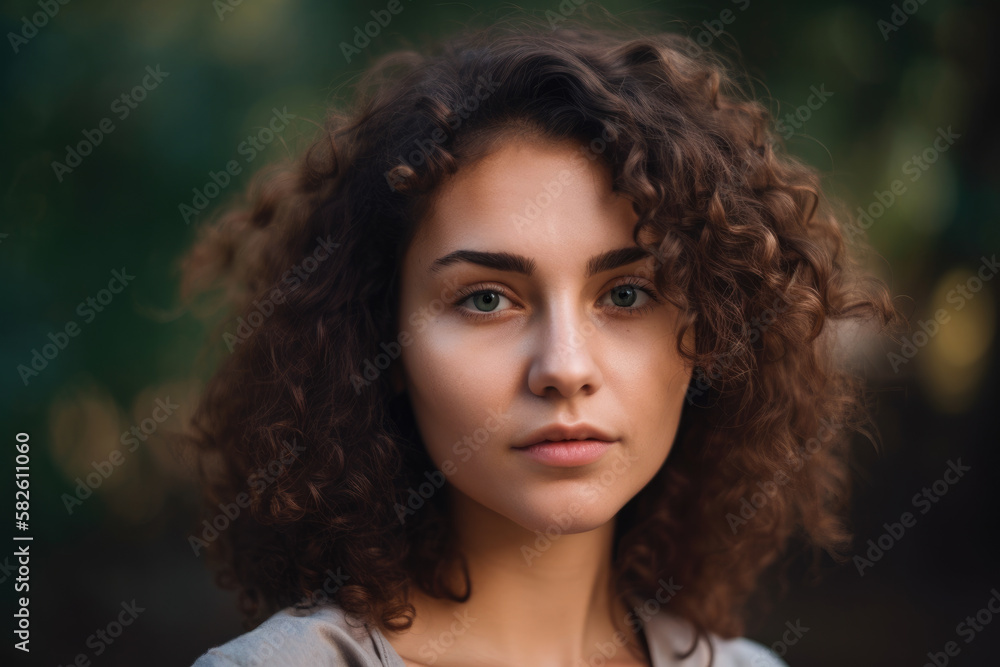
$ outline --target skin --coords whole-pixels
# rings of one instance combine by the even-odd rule
[[[628,609],[607,594],[615,516],[648,482],[665,461],[674,441],[692,369],[677,354],[678,310],[654,291],[651,257],[587,277],[587,259],[610,250],[635,246],[631,233],[638,217],[629,201],[612,192],[611,175],[601,161],[584,158],[576,142],[512,138],[490,155],[460,169],[440,186],[403,259],[398,320],[414,340],[404,348],[392,380],[408,393],[426,449],[437,468],[451,470],[443,491],[451,494],[457,539],[467,558],[473,587],[470,599],[463,605],[410,593],[418,614],[409,631],[383,634],[408,665],[512,665],[565,666],[589,663],[615,636],[611,613],[623,621]],[[556,422],[593,424],[618,440],[597,462],[569,468],[548,467],[513,449],[537,429]],[[461,261],[431,272],[433,261],[458,249],[523,254],[535,264],[532,276]],[[646,665],[620,645],[607,665]],[[461,289],[496,291],[503,287],[502,298],[456,294]],[[454,444],[477,432],[488,437],[457,451]],[[562,174],[564,182],[558,196],[539,196]],[[636,647],[640,641],[624,622],[620,638]],[[621,293],[621,284],[638,290],[633,302]],[[492,319],[472,320],[462,312],[488,314]],[[546,530],[555,539],[537,541]],[[506,419],[490,419],[490,409]]]

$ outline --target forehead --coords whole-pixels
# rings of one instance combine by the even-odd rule
[[[599,159],[589,159],[576,141],[526,140],[514,137],[495,151],[449,176],[432,195],[424,217],[420,222],[408,255],[423,267],[441,255],[457,249],[506,250],[523,254],[561,252],[586,257],[609,248],[633,245],[632,231],[637,218],[630,201],[613,192],[610,169]]]

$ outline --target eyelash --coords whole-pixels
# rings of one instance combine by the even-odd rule
[[[489,283],[460,290],[452,304],[463,316],[473,320],[489,320],[499,316],[499,312],[487,313],[471,310],[460,305],[472,297],[484,293],[493,293],[510,298],[505,288],[496,284]],[[663,301],[652,289],[633,279],[626,277],[608,289],[604,294],[623,286],[631,286],[640,289],[650,297],[650,302],[642,306],[631,308],[617,306],[612,304],[611,309],[619,312],[627,317],[638,316],[651,310]]]

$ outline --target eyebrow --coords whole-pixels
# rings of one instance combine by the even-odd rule
[[[533,259],[517,254],[505,252],[488,252],[462,249],[454,251],[435,260],[429,269],[433,274],[450,265],[466,262],[502,271],[514,272],[529,276],[533,274],[536,265]],[[589,278],[595,275],[651,257],[651,253],[637,246],[632,246],[608,251],[595,255],[588,260],[586,277]]]

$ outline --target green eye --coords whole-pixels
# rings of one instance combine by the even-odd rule
[[[635,303],[638,297],[638,292],[634,285],[622,285],[611,289],[612,302],[619,307],[630,307]]]
[[[476,294],[471,297],[474,305],[484,312],[489,312],[494,310],[497,306],[501,297],[499,294],[493,291],[484,291]]]
[[[660,302],[660,298],[649,288],[644,287],[635,282],[627,282],[614,286],[605,292],[602,300],[606,307],[624,316],[634,316],[643,314]],[[480,286],[479,290],[462,294],[453,304],[462,315],[474,319],[490,319],[504,310],[499,308],[502,300],[510,301],[505,290],[498,286]]]

